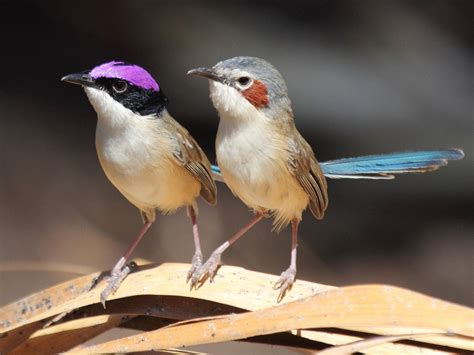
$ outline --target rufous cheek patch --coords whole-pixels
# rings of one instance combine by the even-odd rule
[[[258,109],[268,106],[269,100],[267,88],[265,84],[259,80],[255,80],[252,85],[252,86],[245,90],[242,94],[252,105]]]

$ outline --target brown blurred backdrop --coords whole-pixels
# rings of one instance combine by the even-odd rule
[[[95,113],[81,90],[59,82],[62,75],[87,69],[112,59],[129,61],[144,66],[155,76],[170,99],[169,111],[193,133],[212,159],[218,119],[208,97],[206,82],[185,76],[186,70],[238,55],[260,56],[272,62],[286,78],[298,126],[321,161],[351,156],[404,150],[463,147],[468,157],[433,174],[402,176],[393,181],[329,181],[330,203],[326,218],[319,223],[307,212],[301,225],[298,278],[327,284],[384,283],[406,287],[446,299],[472,305],[473,248],[472,127],[473,72],[472,1],[353,1],[236,1],[232,2],[172,1],[20,1],[0,3],[0,35],[2,50],[0,57],[0,304],[74,276],[70,273],[39,270],[10,271],[27,262],[80,271],[110,269],[141,224],[138,211],[121,196],[106,179],[98,163],[94,147]],[[288,266],[290,242],[288,229],[277,235],[270,232],[270,221],[264,221],[225,254],[223,262],[277,275]],[[193,252],[191,227],[184,210],[175,215],[160,217],[134,255],[158,262],[189,262]],[[200,227],[206,255],[250,218],[249,210],[220,184],[218,209],[200,202]]]

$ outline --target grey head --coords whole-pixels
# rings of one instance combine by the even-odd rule
[[[258,110],[262,110],[268,117],[274,118],[278,118],[284,115],[292,115],[291,102],[289,98],[286,84],[282,76],[274,66],[265,60],[257,57],[239,56],[219,62],[210,69],[203,67],[198,68],[188,71],[188,75],[200,76],[233,88]]]

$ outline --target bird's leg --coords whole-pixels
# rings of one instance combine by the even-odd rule
[[[291,260],[289,268],[280,275],[280,279],[274,284],[274,289],[280,289],[280,293],[278,297],[278,303],[285,297],[286,292],[290,290],[295,280],[296,272],[296,266],[298,239],[297,235],[298,231],[298,227],[300,220],[296,218],[292,220],[292,233],[291,237],[292,239],[291,256]]]
[[[189,281],[196,270],[197,270],[202,266],[203,260],[203,255],[201,249],[199,233],[197,222],[197,215],[195,210],[193,206],[188,206],[188,214],[190,217],[192,222],[193,234],[195,248],[195,252],[192,258],[192,263],[191,267],[188,272],[186,282],[190,282]]]
[[[118,261],[113,268],[108,279],[106,288],[102,292],[100,298],[101,302],[105,309],[105,303],[107,299],[111,294],[115,293],[123,281],[137,265],[133,263],[126,265],[126,264],[130,257],[133,252],[148,230],[151,226],[153,222],[149,221],[148,218],[144,217],[144,224],[137,235],[127,249],[123,255]]]
[[[214,278],[221,263],[221,255],[225,250],[239,239],[266,215],[262,212],[257,212],[250,222],[248,223],[224,243],[214,250],[214,251],[206,262],[192,275],[191,282],[191,288],[197,288],[198,284],[199,283],[203,284],[208,277],[211,283],[214,279]]]

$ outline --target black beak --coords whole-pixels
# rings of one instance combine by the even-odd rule
[[[62,81],[74,84],[90,87],[94,87],[95,85],[95,79],[90,76],[89,74],[85,73],[78,73],[76,74],[70,74],[65,76],[60,80]]]
[[[202,77],[215,81],[222,83],[224,83],[225,78],[223,76],[219,75],[212,69],[207,68],[203,67],[198,68],[192,69],[187,72],[187,75],[193,75]]]

